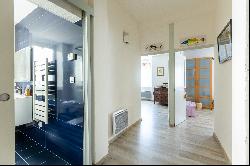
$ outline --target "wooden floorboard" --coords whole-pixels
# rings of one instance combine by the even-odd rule
[[[174,128],[169,127],[168,122],[168,110],[166,106],[154,105],[153,102],[147,101],[142,101],[142,122],[134,126],[123,134],[109,146],[109,154],[102,164],[105,165],[152,165],[177,165],[181,164],[190,165],[224,165],[229,163],[225,157],[222,149],[220,145],[213,136],[214,111],[213,113],[208,110],[196,111],[197,115],[195,118],[187,118],[187,120],[178,126]]]

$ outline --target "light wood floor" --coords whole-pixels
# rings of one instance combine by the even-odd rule
[[[205,164],[213,165],[216,164],[228,164],[223,153],[223,151],[219,144],[213,136],[213,113],[208,110],[201,111],[197,111],[197,118],[187,118],[187,120],[180,125],[174,128],[170,128],[168,124],[168,118],[167,107],[156,105],[149,101],[142,101],[142,122],[134,126],[129,130],[123,134],[109,146],[109,155],[103,163],[105,165],[120,165],[149,164],[156,165],[179,164],[196,165]]]

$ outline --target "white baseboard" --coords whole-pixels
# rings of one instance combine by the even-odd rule
[[[109,144],[110,144],[120,137],[121,135],[130,129],[130,128],[139,123],[143,120],[141,118],[134,123],[129,126],[120,133],[118,135],[112,136],[109,140]]]
[[[103,165],[103,162],[108,158],[109,154],[106,155],[101,159],[97,162],[92,165]]]
[[[127,131],[132,127],[137,124],[141,122],[142,121],[141,117],[139,120],[132,124],[124,130],[119,134],[115,136],[112,136],[109,140],[109,144],[110,144],[115,141],[115,140],[119,138],[119,136],[120,136]],[[102,165],[105,160],[109,157],[109,154],[105,155],[104,157],[94,164],[95,165]]]
[[[229,157],[228,156],[228,155],[225,150],[220,141],[215,132],[214,131],[213,136],[220,145],[223,151],[225,157],[228,161],[230,166],[231,164],[232,166],[232,163]]]

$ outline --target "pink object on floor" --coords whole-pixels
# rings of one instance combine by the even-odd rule
[[[195,102],[187,101],[186,106],[186,112],[187,116],[191,117],[195,117],[196,116],[195,113],[196,106]]]

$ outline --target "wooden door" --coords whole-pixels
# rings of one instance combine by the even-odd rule
[[[0,59],[0,165],[15,164],[15,132],[14,111],[14,53],[14,4],[13,0],[0,0]],[[9,95],[9,100],[5,97]]]
[[[212,67],[213,59],[211,58],[195,58],[193,59],[188,59],[186,63],[186,67],[187,79],[186,77],[187,85],[187,99],[195,102],[199,102],[202,103],[203,107],[204,108],[213,110],[213,104],[212,83],[212,76],[213,72],[212,71]]]

